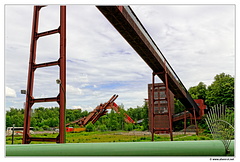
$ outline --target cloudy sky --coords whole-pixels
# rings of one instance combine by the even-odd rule
[[[115,103],[122,104],[127,108],[141,106],[147,96],[147,84],[151,83],[151,70],[94,5],[67,5],[67,108],[81,108],[84,110],[91,110],[101,103],[105,102],[114,94],[118,94],[119,96]],[[129,5],[133,10],[171,65],[187,89],[192,86],[196,86],[201,81],[208,85],[212,83],[214,76],[223,72],[235,76],[235,5]],[[32,5],[5,5],[4,9],[5,23],[4,51],[5,57],[5,109],[7,110],[11,107],[18,108],[22,108],[25,100],[25,96],[20,94],[20,90],[26,89],[28,68],[33,7]],[[59,78],[59,71],[58,66],[37,69],[35,73],[34,92],[34,97],[55,97],[58,93],[58,86],[55,81]],[[38,39],[37,58],[37,63],[56,61],[59,56],[59,35],[53,35]],[[59,24],[59,6],[55,5],[51,5],[41,9],[40,17],[39,32],[58,28]],[[46,107],[58,106],[58,103],[37,103],[33,107],[45,106]]]

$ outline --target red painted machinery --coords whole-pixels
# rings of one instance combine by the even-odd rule
[[[119,111],[119,107],[114,101],[117,99],[118,95],[113,95],[109,100],[109,101],[103,104],[101,104],[98,106],[86,117],[81,118],[67,124],[65,125],[68,126],[72,124],[78,124],[80,126],[84,126],[91,122],[94,124],[100,117],[104,115],[108,112],[107,109],[112,109],[118,113],[120,113]],[[129,116],[125,113],[123,114],[126,116],[125,121],[128,123],[135,123],[135,121]]]
[[[66,132],[81,132],[86,130],[86,128],[76,128],[70,127],[66,127]]]

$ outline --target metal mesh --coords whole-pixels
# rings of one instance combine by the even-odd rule
[[[223,143],[227,154],[228,152],[229,154],[229,146],[231,142],[234,138],[234,126],[233,128],[234,123],[234,119],[232,113],[232,111],[228,110],[227,112],[227,107],[223,105],[217,105],[210,109],[210,110],[207,115],[205,120],[206,120],[207,123],[212,135],[215,140],[221,140]]]

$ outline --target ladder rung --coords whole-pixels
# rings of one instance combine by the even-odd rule
[[[166,89],[165,85],[158,84],[154,84],[154,87],[164,87],[161,89]]]
[[[39,38],[40,37],[49,35],[59,33],[60,32],[60,28],[52,30],[50,30],[45,32],[39,33],[37,33],[36,37]]]
[[[59,61],[54,61],[53,62],[49,62],[37,64],[34,65],[35,70],[37,68],[45,67],[50,66],[52,66],[59,65]]]
[[[58,139],[56,138],[48,138],[34,137],[30,137],[28,138],[32,141],[42,141],[53,142],[57,142]]]
[[[169,128],[153,128],[155,132],[156,131],[164,131],[165,130],[166,131],[171,129]]]
[[[33,104],[34,103],[41,102],[55,102],[59,101],[59,98],[57,97],[53,97],[49,98],[42,98],[32,99]]]

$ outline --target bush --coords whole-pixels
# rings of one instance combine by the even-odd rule
[[[103,131],[107,131],[107,128],[105,124],[101,125],[98,127],[99,130],[103,132]]]
[[[144,129],[144,127],[139,125],[135,125],[137,126],[134,126],[134,130],[139,131],[143,131]]]
[[[95,131],[95,127],[92,122],[89,122],[86,126],[86,132],[91,132]]]
[[[124,130],[127,131],[132,131],[133,129],[133,124],[129,124],[125,123],[124,126]]]
[[[45,125],[44,125],[41,127],[45,130],[49,130],[49,126]]]

